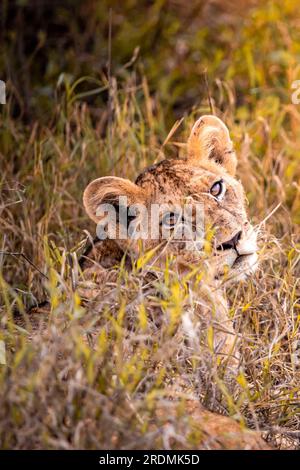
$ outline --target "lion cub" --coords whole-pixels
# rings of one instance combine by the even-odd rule
[[[113,269],[125,259],[125,265],[129,271],[133,262],[141,255],[141,245],[144,251],[155,250],[155,265],[164,268],[167,258],[172,256],[179,276],[185,276],[189,269],[203,267],[204,254],[211,253],[205,262],[210,274],[198,288],[197,295],[199,301],[197,308],[186,305],[186,311],[190,315],[199,317],[202,331],[214,326],[214,347],[216,355],[236,369],[238,362],[235,334],[223,291],[219,286],[224,280],[237,281],[245,278],[255,271],[257,263],[257,251],[256,234],[247,217],[245,196],[242,184],[235,178],[237,159],[228,129],[217,116],[203,115],[194,125],[187,143],[186,159],[172,159],[164,160],[146,169],[139,175],[134,183],[126,179],[112,176],[95,179],[85,189],[83,197],[84,206],[89,217],[97,223],[103,239],[97,241],[86,255],[82,265],[86,280],[94,280],[80,287],[83,297],[97,297],[107,279],[111,279]],[[210,240],[209,250],[205,249],[207,245],[207,232]]]

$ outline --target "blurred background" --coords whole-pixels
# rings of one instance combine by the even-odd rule
[[[244,90],[247,86],[252,93],[259,93],[259,87],[282,85],[272,69],[289,60],[288,53],[284,51],[282,39],[287,32],[283,26],[278,24],[282,15],[280,2],[261,2],[262,10],[253,10],[253,6],[259,3],[254,1],[215,0],[186,2],[178,0],[141,1],[137,2],[131,0],[122,2],[91,0],[84,1],[76,0],[53,1],[41,0],[3,0],[1,8],[1,35],[2,49],[0,66],[1,75],[9,84],[13,115],[28,120],[37,119],[47,121],[53,111],[58,85],[67,79],[71,84],[80,77],[89,76],[105,83],[109,73],[121,82],[135,73],[135,85],[141,84],[143,76],[147,77],[150,94],[158,97],[169,120],[186,112],[193,106],[198,106],[206,95],[205,73],[209,74],[210,86],[217,86],[216,80],[230,81],[234,78],[239,104],[247,101]],[[107,91],[85,99],[94,108],[95,117],[107,101]],[[294,18],[296,1],[294,6],[286,7],[286,20]],[[84,80],[76,92],[89,91],[90,86]],[[111,48],[109,46],[110,26],[111,30]],[[273,41],[281,45],[275,49]]]

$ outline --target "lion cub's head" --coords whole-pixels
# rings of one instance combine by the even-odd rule
[[[227,127],[220,119],[214,116],[206,115],[197,120],[193,127],[187,143],[187,159],[173,159],[165,160],[148,168],[138,176],[135,183],[123,178],[113,177],[105,177],[99,178],[90,183],[85,190],[83,198],[84,205],[89,217],[101,226],[101,232],[114,239],[119,248],[136,257],[142,242],[143,248],[150,249],[160,246],[160,253],[173,253],[180,259],[195,265],[203,255],[204,240],[210,239],[212,250],[211,264],[215,267],[216,278],[223,274],[226,265],[238,279],[253,271],[257,262],[256,234],[249,222],[245,207],[245,195],[242,185],[235,177],[237,160]]]

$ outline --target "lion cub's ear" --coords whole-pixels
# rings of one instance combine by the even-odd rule
[[[110,177],[101,177],[91,182],[86,188],[83,195],[83,203],[86,211],[90,218],[97,223],[99,222],[99,218],[97,215],[97,210],[101,204],[111,204],[115,206],[118,205],[119,197],[122,196],[126,196],[127,198],[128,205],[139,203],[143,203],[144,199],[144,194],[142,188],[133,183],[129,180],[112,176]]]
[[[187,151],[188,159],[192,161],[194,164],[203,162],[204,161],[212,161],[224,167],[230,175],[235,175],[237,163],[237,159],[234,151],[232,142],[230,138],[229,131],[225,124],[218,118],[212,115],[204,115],[196,121],[193,127],[187,143]]]

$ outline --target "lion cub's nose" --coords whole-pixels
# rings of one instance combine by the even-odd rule
[[[240,231],[236,233],[230,240],[223,243],[217,249],[227,250],[230,249],[236,249],[236,247],[242,235],[242,231]]]
[[[242,235],[242,231],[238,231],[240,232],[237,232],[234,236],[229,242],[231,244],[232,248],[236,248],[237,245],[240,240]]]

